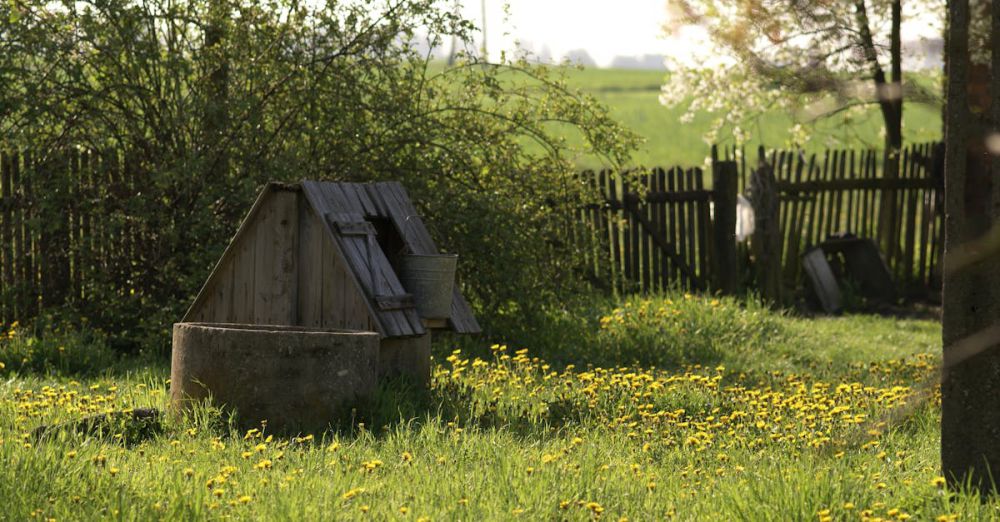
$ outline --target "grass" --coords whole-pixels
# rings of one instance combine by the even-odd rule
[[[678,119],[685,111],[684,107],[665,107],[659,103],[660,86],[666,81],[666,73],[658,71],[568,68],[564,70],[569,85],[594,96],[598,101],[607,106],[614,117],[646,140],[633,157],[634,164],[648,166],[701,165],[709,154],[709,146],[701,139],[709,128],[712,118],[709,114],[698,114],[690,124],[681,124]],[[842,119],[832,118],[821,123],[817,129],[817,137],[807,150],[824,150],[829,144],[830,138],[835,138],[839,143],[860,148],[881,148],[882,140],[880,136],[882,121],[877,108],[872,107],[860,120],[845,125]],[[941,140],[941,108],[912,103],[906,106],[904,112],[904,138],[907,143]],[[785,147],[788,139],[786,132],[791,120],[788,114],[774,111],[762,115],[748,130],[754,135],[748,146]],[[579,159],[582,166],[593,167],[592,160],[583,157]],[[926,79],[913,76],[910,81],[926,82]],[[580,142],[570,138],[571,144]]]
[[[36,427],[121,408],[166,405],[168,369],[165,362],[122,361],[96,373],[65,371],[69,362],[27,365],[11,371],[12,355],[0,372],[0,500],[8,519],[242,519],[505,520],[509,519],[846,520],[968,520],[1000,517],[1000,503],[944,490],[939,481],[939,397],[936,385],[940,331],[937,322],[860,316],[817,319],[796,318],[734,301],[673,294],[597,307],[561,324],[563,342],[542,342],[552,361],[515,346],[479,346],[474,354],[439,345],[431,388],[422,393],[394,382],[383,386],[365,422],[327,433],[282,438],[261,430],[239,431],[223,413],[207,405],[184,418],[167,418],[160,430],[132,433],[110,423],[107,433],[82,434],[63,429],[38,440],[29,434]],[[32,337],[16,329],[0,342],[0,354],[21,354]],[[49,357],[75,357],[74,353],[55,350]]]

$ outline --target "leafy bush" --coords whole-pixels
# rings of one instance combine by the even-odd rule
[[[623,364],[636,363],[644,365],[677,366],[696,363],[709,364],[719,361],[725,353],[730,354],[761,349],[768,338],[780,334],[780,324],[775,313],[751,300],[745,302],[730,298],[717,298],[687,294],[669,294],[661,297],[647,298],[635,297],[625,300],[621,305],[602,317],[596,347],[603,357]]]
[[[102,337],[92,332],[53,330],[40,337],[22,329],[20,324],[16,322],[0,330],[0,371],[23,373],[56,373],[65,375],[98,373],[111,366],[116,360],[116,356]]]
[[[305,3],[292,0],[88,0],[63,5],[42,0],[0,2],[0,141],[30,149],[49,173],[23,172],[35,181],[39,215],[66,206],[74,181],[70,169],[57,169],[60,151],[78,145],[102,151],[102,165],[126,167],[127,175],[113,176],[88,201],[114,224],[113,238],[128,230],[136,236],[122,255],[110,259],[87,284],[87,302],[69,303],[113,335],[138,340],[158,335],[183,313],[264,182],[315,179],[354,181],[402,180],[444,250],[460,253],[466,291],[489,329],[498,332],[550,305],[579,284],[574,272],[581,258],[566,238],[574,211],[587,198],[575,177],[574,159],[585,153],[613,167],[622,163],[638,140],[607,117],[606,110],[546,69],[521,62],[488,63],[465,55],[454,68],[433,67],[413,43],[420,37],[434,45],[453,35],[471,46],[471,23],[452,14],[450,5],[434,0]],[[576,151],[563,140],[567,127],[578,131],[583,145]],[[33,220],[49,235],[60,235],[59,220]],[[86,259],[86,252],[57,252],[68,259]]]

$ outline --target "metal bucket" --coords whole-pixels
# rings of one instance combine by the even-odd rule
[[[401,282],[406,290],[413,295],[417,311],[421,317],[429,319],[445,319],[450,317],[456,269],[458,256],[453,254],[423,255],[403,255],[401,271]]]

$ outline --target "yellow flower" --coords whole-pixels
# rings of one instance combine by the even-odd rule
[[[342,494],[342,500],[350,500],[355,497],[364,492],[366,490],[363,488],[353,488]]]
[[[413,460],[413,456],[410,452],[406,451],[405,451],[401,454],[401,458],[404,463],[409,463]]]
[[[248,495],[243,495],[238,499],[241,504],[248,504],[253,499]]]
[[[942,487],[946,484],[946,479],[942,476],[936,476],[930,481],[933,486],[941,488]]]
[[[401,506],[398,511],[399,511],[400,514],[404,515],[408,514],[409,510],[410,509],[406,506]]]

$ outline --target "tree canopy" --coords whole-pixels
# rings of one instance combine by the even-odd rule
[[[717,141],[720,132],[730,132],[737,143],[749,141],[754,119],[767,110],[779,110],[795,116],[789,129],[789,144],[802,146],[813,136],[811,124],[836,115],[848,126],[872,105],[879,105],[885,126],[887,148],[898,149],[901,140],[902,99],[939,104],[940,98],[936,88],[902,81],[902,23],[915,17],[939,21],[944,2],[931,0],[908,4],[905,12],[898,0],[861,0],[842,2],[763,0],[670,0],[673,22],[666,30],[691,24],[705,29],[711,45],[710,55],[718,61],[697,67],[674,64],[668,83],[663,86],[661,102],[672,105],[690,102],[685,118],[691,119],[698,110],[714,114],[713,126],[706,140]]]

